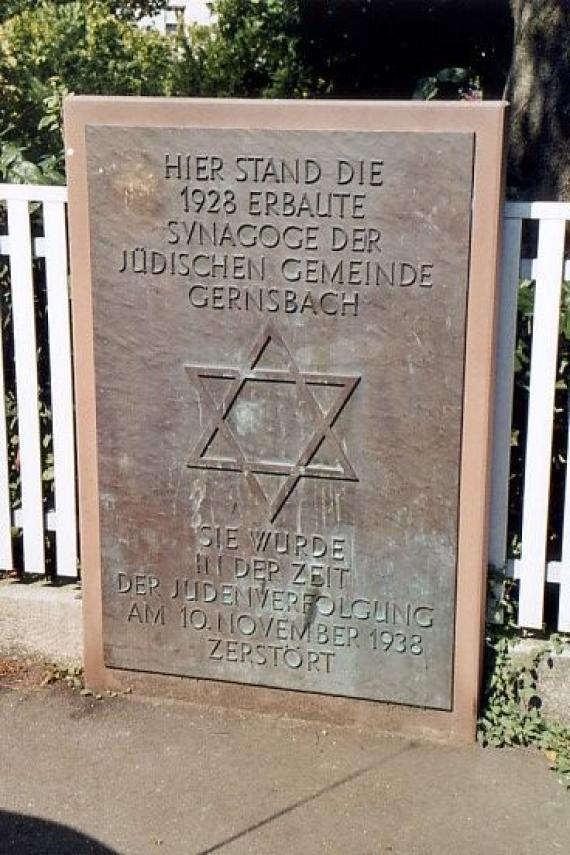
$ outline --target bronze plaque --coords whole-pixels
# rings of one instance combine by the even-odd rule
[[[262,130],[94,125],[85,128],[93,295],[104,660],[107,666],[386,701],[445,710],[452,708],[460,460],[474,151],[474,134],[461,132]]]

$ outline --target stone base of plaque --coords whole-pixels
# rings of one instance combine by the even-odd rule
[[[97,691],[132,691],[137,694],[178,700],[204,706],[210,706],[270,716],[316,722],[323,724],[381,731],[425,739],[470,743],[474,740],[473,716],[469,713],[462,717],[436,711],[413,708],[408,706],[329,696],[223,682],[114,669],[104,669],[100,674],[86,678],[86,686]]]

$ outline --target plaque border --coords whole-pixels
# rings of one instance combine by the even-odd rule
[[[212,99],[171,99],[132,97],[69,96],[64,103],[64,117],[69,205],[69,226],[80,520],[83,593],[85,681],[98,690],[132,688],[140,692],[186,699],[200,703],[403,733],[410,736],[442,737],[457,742],[474,741],[482,677],[492,445],[493,388],[504,171],[506,102],[414,102]],[[85,130],[88,125],[221,128],[255,130],[453,132],[474,134],[475,142],[460,466],[455,625],[453,672],[453,705],[451,711],[418,708],[386,702],[190,677],[181,677],[105,667],[103,656],[102,606],[93,326]]]

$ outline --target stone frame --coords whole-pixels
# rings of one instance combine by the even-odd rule
[[[85,675],[87,684],[98,689],[122,690],[128,686],[137,690],[190,699],[195,702],[414,734],[436,735],[461,742],[474,739],[481,681],[485,608],[494,362],[498,264],[500,260],[500,223],[503,187],[504,132],[506,113],[505,103],[281,101],[71,97],[65,103],[65,128],[69,193],[69,220],[76,391],[80,521],[84,611]],[[101,575],[95,419],[95,387],[88,220],[85,127],[94,124],[133,126],[257,128],[292,130],[358,130],[468,132],[475,135],[473,205],[467,322],[460,486],[453,709],[449,712],[401,706],[388,703],[184,677],[176,677],[107,668],[103,660]]]

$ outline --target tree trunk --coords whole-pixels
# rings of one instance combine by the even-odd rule
[[[510,0],[514,23],[514,48],[506,95],[511,104],[509,151],[509,186],[518,198],[533,200],[570,201],[570,0]]]

